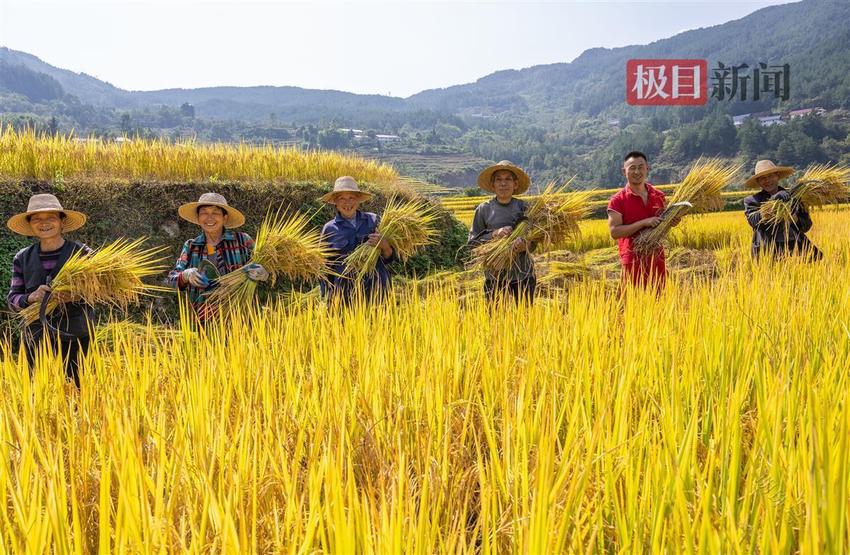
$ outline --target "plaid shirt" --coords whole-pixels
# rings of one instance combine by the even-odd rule
[[[192,286],[182,278],[181,273],[186,269],[199,267],[202,261],[208,259],[205,234],[201,234],[195,238],[186,241],[173,269],[169,274],[167,280],[169,285],[181,291],[186,291],[190,302],[201,318],[205,319],[205,313],[201,308],[207,297],[202,295],[212,290],[214,285],[206,289],[199,289]],[[254,242],[250,236],[245,233],[231,230],[225,230],[220,241],[215,247],[215,251],[220,271],[227,270],[222,273],[229,273],[247,264],[253,252]]]

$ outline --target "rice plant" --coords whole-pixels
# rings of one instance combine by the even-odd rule
[[[96,336],[82,367],[82,389],[66,388],[57,352],[43,351],[31,375],[25,361],[7,344],[0,345],[0,495],[0,544],[5,552],[500,553],[838,553],[850,550],[850,333],[848,209],[816,213],[812,238],[826,253],[829,263],[807,264],[799,259],[753,261],[741,243],[715,249],[717,276],[671,275],[662,294],[628,288],[619,293],[598,279],[578,279],[532,306],[490,309],[479,295],[466,295],[439,280],[384,305],[356,305],[342,313],[317,302],[272,304],[264,310],[249,308],[197,331],[184,322],[165,335],[152,326],[115,326],[108,337]],[[736,242],[752,233],[741,213],[708,214],[683,224],[698,233],[730,229]],[[611,246],[576,257],[583,262],[618,263]],[[730,247],[742,257],[735,265],[721,262]],[[691,254],[670,250],[671,259]]]
[[[387,186],[399,180],[397,172],[390,166],[362,158],[328,151],[303,151],[296,148],[285,147],[198,143],[193,141],[171,142],[161,139],[150,140],[137,138],[120,144],[92,138],[77,138],[72,135],[38,136],[33,130],[17,131],[10,126],[0,130],[0,176],[10,179],[29,180],[51,180],[59,173],[66,179],[95,180],[101,179],[134,181],[193,182],[214,180],[249,183],[258,182],[288,182],[305,181],[331,183],[340,175],[350,175],[361,182]]]

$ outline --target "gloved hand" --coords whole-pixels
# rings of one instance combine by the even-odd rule
[[[259,282],[261,281],[264,282],[269,279],[269,272],[262,266],[258,264],[254,263],[250,263],[242,268],[242,269],[252,281]]]
[[[785,190],[780,190],[771,197],[772,200],[777,200],[786,202],[791,200],[791,197],[789,192]]]
[[[193,287],[201,289],[206,289],[209,285],[209,279],[196,268],[190,268],[181,272],[182,280],[189,283]]]

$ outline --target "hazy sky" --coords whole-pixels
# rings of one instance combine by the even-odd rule
[[[723,2],[507,2],[330,2],[251,2],[172,0],[62,2],[34,0],[0,0],[0,46],[26,51],[55,66],[90,74],[125,89],[138,90],[225,85],[284,85],[406,96],[425,89],[469,82],[497,70],[572,60],[587,48],[643,44],[687,30],[738,19],[759,8],[786,0]]]

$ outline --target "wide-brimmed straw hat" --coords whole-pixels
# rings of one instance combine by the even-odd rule
[[[217,193],[208,192],[201,195],[197,202],[191,202],[181,205],[178,209],[178,214],[181,218],[197,225],[200,225],[198,218],[198,209],[203,206],[216,206],[226,211],[228,218],[225,228],[235,228],[239,227],[245,223],[245,216],[238,210],[228,204],[224,196]]]
[[[29,217],[35,214],[43,212],[58,212],[65,215],[62,227],[62,232],[69,232],[78,229],[84,225],[87,219],[86,215],[80,212],[71,210],[67,210],[63,208],[57,197],[51,194],[36,194],[29,199],[27,211],[13,216],[7,221],[7,227],[12,231],[18,234],[26,236],[35,236],[29,222]]]
[[[354,178],[349,176],[342,176],[335,180],[333,191],[330,192],[320,197],[320,200],[326,203],[333,203],[336,196],[343,193],[351,193],[355,194],[363,201],[371,199],[373,195],[367,192],[360,190],[358,184]]]
[[[502,170],[506,170],[511,172],[516,176],[518,183],[514,194],[521,194],[527,191],[530,185],[530,178],[526,172],[508,160],[504,160],[483,170],[478,177],[478,186],[482,189],[489,192],[495,193],[491,180],[492,175],[496,172]]]
[[[771,160],[760,160],[756,163],[753,176],[748,179],[744,185],[748,188],[760,188],[758,182],[758,178],[762,176],[769,175],[774,173],[778,174],[780,179],[787,177],[793,174],[795,171],[792,167],[782,166],[776,166]]]

